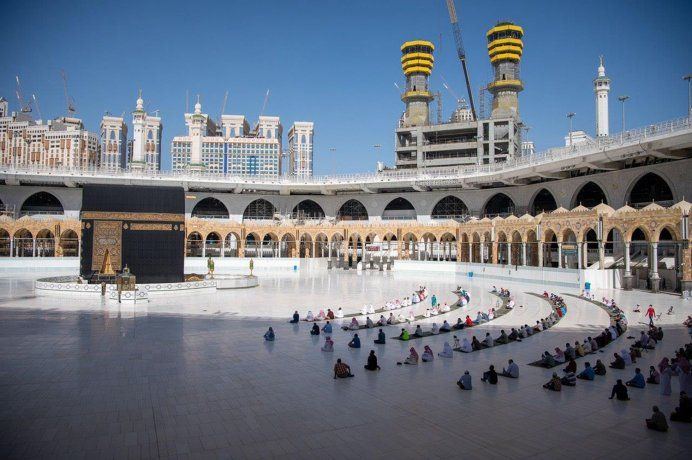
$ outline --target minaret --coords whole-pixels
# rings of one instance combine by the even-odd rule
[[[610,79],[606,77],[603,57],[601,54],[598,70],[598,75],[596,79],[594,79],[594,91],[596,99],[596,133],[598,137],[605,137],[609,135],[608,95],[610,90]]]
[[[429,90],[429,77],[432,71],[434,59],[433,55],[434,49],[433,43],[425,40],[406,41],[401,47],[402,56],[401,61],[402,69],[406,77],[406,90],[401,98],[406,105],[404,120],[404,126],[425,126],[430,124],[429,115],[429,104],[433,99],[433,95]]]
[[[135,170],[144,170],[146,165],[144,158],[145,146],[145,131],[146,113],[144,109],[144,102],[142,98],[141,90],[139,90],[138,97],[136,104],[136,108],[133,114],[133,141],[132,158],[129,164],[130,169]]]
[[[205,169],[205,165],[203,164],[201,155],[202,149],[202,137],[206,118],[202,113],[202,108],[198,94],[197,101],[194,107],[194,112],[191,117],[189,130],[189,134],[191,138],[191,152],[189,169],[193,171],[200,171]]]

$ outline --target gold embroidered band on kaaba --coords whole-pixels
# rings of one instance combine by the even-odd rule
[[[109,266],[112,270],[119,271],[122,267],[122,221],[112,221],[94,220],[92,260],[92,271],[101,271],[104,264],[104,259],[107,255],[110,260]]]
[[[185,220],[185,214],[165,213],[148,213],[126,212],[114,212],[92,211],[83,211],[81,214],[81,220],[89,219],[108,220],[130,221],[167,222],[181,222]]]

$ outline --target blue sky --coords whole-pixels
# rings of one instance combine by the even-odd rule
[[[7,1],[3,5],[3,38],[0,42],[0,92],[16,107],[14,75],[20,75],[26,97],[35,92],[44,118],[64,115],[65,107],[60,68],[68,74],[69,90],[88,129],[96,132],[103,113],[125,114],[129,124],[138,88],[142,88],[147,110],[160,109],[164,125],[163,168],[170,167],[170,138],[184,134],[185,93],[200,94],[204,111],[217,118],[226,89],[230,93],[225,113],[244,114],[253,122],[259,114],[267,88],[272,92],[265,115],[280,115],[286,131],[294,120],[315,121],[315,173],[373,171],[377,159],[393,163],[394,127],[403,107],[393,83],[403,84],[399,46],[404,41],[423,37],[437,44],[435,68],[431,80],[433,88],[442,89],[442,75],[459,95],[464,93],[464,84],[456,54],[444,0],[353,0],[177,1]],[[486,52],[485,31],[500,20],[513,20],[525,29],[522,73],[526,88],[520,95],[520,112],[539,151],[562,143],[568,126],[565,113],[575,111],[574,128],[594,133],[593,83],[599,54],[605,54],[607,72],[611,79],[611,132],[620,130],[618,95],[628,94],[627,126],[634,127],[686,115],[687,87],[681,76],[692,71],[692,53],[688,24],[692,14],[691,1],[504,1],[456,0],[474,88],[491,80],[491,69]],[[454,105],[452,96],[444,95],[445,119]],[[377,153],[374,144],[383,145]]]

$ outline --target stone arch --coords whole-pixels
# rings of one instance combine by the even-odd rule
[[[273,220],[276,208],[272,203],[265,199],[261,198],[253,201],[248,204],[243,213],[243,221],[248,220]]]
[[[565,228],[561,234],[561,254],[562,260],[559,266],[566,268],[578,268],[578,264],[577,235],[573,229],[569,228]]]
[[[414,206],[410,201],[402,197],[397,197],[390,201],[385,207],[382,216],[382,220],[414,220],[418,217]]]
[[[520,232],[515,229],[511,234],[510,240],[509,242],[510,246],[511,262],[514,265],[523,265],[522,254],[522,236]]]
[[[297,246],[295,236],[291,233],[286,233],[282,235],[279,247],[280,249],[280,257],[288,258],[297,256]]]
[[[58,198],[54,195],[48,192],[40,191],[29,196],[23,203],[20,210],[21,216],[41,214],[64,215],[64,207]]]
[[[300,235],[299,250],[299,258],[309,258],[313,257],[314,252],[312,236],[308,233],[303,233]]]
[[[557,203],[552,193],[546,188],[541,188],[533,197],[529,208],[531,214],[535,216],[541,213],[557,209]]]
[[[329,239],[327,235],[321,232],[315,236],[315,252],[314,256],[320,258],[329,257]]]
[[[648,229],[644,226],[637,226],[628,231],[625,236],[627,241],[644,241],[649,242],[652,240],[651,235]]]
[[[601,203],[608,204],[609,201],[605,191],[600,185],[593,181],[589,181],[581,186],[576,192],[572,200],[571,209],[581,204],[581,205],[591,209]]]
[[[201,257],[203,253],[204,241],[201,234],[197,231],[193,231],[188,234],[186,240],[186,257]]]
[[[467,217],[469,213],[467,205],[459,198],[452,195],[448,195],[437,202],[433,208],[430,215],[431,219],[450,219],[461,220]]]
[[[0,228],[0,257],[9,257],[11,254],[11,240],[9,231],[4,228]]]
[[[419,255],[418,246],[418,239],[414,233],[408,232],[402,236],[401,247],[402,259],[408,259],[417,260]]]
[[[22,228],[15,231],[13,237],[15,256],[20,257],[30,257],[34,256],[34,239],[33,235],[27,228]]]
[[[530,266],[539,266],[539,257],[538,244],[540,244],[537,240],[537,236],[535,230],[528,230],[526,234],[526,264]]]
[[[231,231],[224,236],[224,246],[223,257],[238,257],[241,244],[241,239],[239,234],[235,232]]]
[[[543,266],[550,267],[558,267],[558,234],[552,229],[549,228],[544,231],[542,236],[543,254]]]
[[[668,224],[666,224],[659,228],[655,234],[655,237],[654,241],[676,241],[681,239],[681,237],[678,228]],[[661,237],[664,233],[665,230],[668,234],[663,240]]]
[[[220,257],[221,253],[222,241],[221,237],[219,233],[215,231],[210,231],[205,237],[204,245],[205,247],[205,257],[211,256],[212,257]]]
[[[457,241],[456,237],[453,233],[449,232],[445,232],[440,236],[439,240],[439,244],[440,248],[439,250],[442,260],[451,261],[455,261],[459,260],[459,254],[457,254]]]
[[[323,209],[319,204],[312,200],[307,199],[300,202],[294,207],[292,212],[293,218],[304,219],[325,219],[325,213]]]
[[[648,172],[631,182],[627,196],[630,205],[636,208],[641,208],[653,202],[663,206],[669,206],[674,204],[674,195],[668,181],[656,173]]]
[[[219,200],[213,197],[208,197],[201,200],[197,203],[195,205],[191,212],[191,217],[208,218],[229,218],[229,213],[227,207]]]
[[[59,246],[63,257],[77,257],[79,254],[79,237],[76,231],[70,229],[66,229],[61,233],[59,240]]]
[[[588,227],[583,230],[582,237],[583,268],[587,268],[600,260],[598,238],[597,231],[592,228]]]
[[[339,221],[361,221],[370,219],[367,210],[363,203],[355,199],[349,199],[340,206],[336,214],[336,219]]]
[[[245,235],[244,250],[244,257],[260,257],[260,253],[262,244],[262,239],[257,232],[250,232]]]
[[[273,232],[268,232],[262,237],[261,244],[260,253],[260,257],[277,257],[278,251],[278,236]]]
[[[515,210],[515,205],[513,200],[507,195],[503,193],[496,193],[488,199],[483,207],[483,214],[488,217],[499,216],[507,216],[513,214]]]

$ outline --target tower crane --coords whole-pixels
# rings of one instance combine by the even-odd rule
[[[33,103],[35,106],[36,107],[39,119],[40,120],[42,120],[42,117],[38,101],[37,96],[36,98],[35,94],[32,94],[32,99]]]
[[[261,112],[260,111],[260,116],[263,116],[265,110],[269,99],[270,94],[270,90],[268,88],[264,99],[264,100]]]
[[[221,120],[226,108],[228,96],[229,94],[228,89],[225,93],[221,109],[217,125],[220,126],[221,124]]]
[[[16,96],[20,107],[20,111],[23,113],[30,113],[32,110],[31,106],[31,102],[25,104],[22,94],[20,81],[19,76],[16,76],[17,89],[16,90]]]
[[[64,91],[66,102],[66,107],[68,116],[76,113],[76,109],[74,100],[68,93],[67,82],[67,78],[64,70],[61,70],[61,74],[63,82]]]
[[[469,73],[467,68],[466,57],[455,7],[454,0],[446,0],[446,2],[454,36],[458,57],[461,63],[465,79],[467,89],[469,104],[474,121],[476,118],[476,114],[470,80]]]

